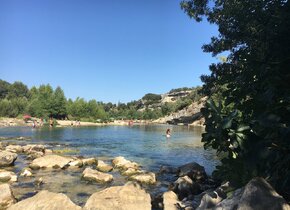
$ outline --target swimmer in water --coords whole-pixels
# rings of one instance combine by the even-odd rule
[[[166,136],[168,139],[171,135],[171,133],[169,127],[166,131]]]

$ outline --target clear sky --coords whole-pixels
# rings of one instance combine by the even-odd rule
[[[93,99],[106,102],[126,102],[139,99],[146,93],[164,93],[173,88],[186,87],[201,85],[199,75],[209,73],[208,66],[217,60],[201,50],[202,44],[210,42],[210,37],[217,34],[217,27],[205,23],[195,23],[180,9],[179,0],[57,0],[0,0],[0,78],[9,82],[21,81],[31,87],[49,83],[55,88],[60,85],[68,98],[84,97],[86,100]]]

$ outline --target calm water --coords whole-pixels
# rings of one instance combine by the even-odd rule
[[[176,167],[194,161],[204,166],[208,174],[212,172],[217,162],[213,151],[205,151],[202,146],[201,139],[201,134],[204,128],[198,127],[177,126],[155,125],[146,125],[139,126],[137,125],[132,127],[124,126],[85,127],[52,128],[33,129],[28,127],[8,128],[0,128],[0,136],[28,136],[33,139],[29,141],[17,141],[18,144],[37,143],[44,144],[52,148],[66,148],[78,150],[71,155],[80,155],[90,157],[97,157],[105,160],[109,160],[117,156],[123,156],[127,159],[135,161],[141,165],[146,170],[157,173],[161,166],[172,166]],[[89,195],[98,190],[102,189],[107,186],[90,185],[86,182],[80,181],[80,175],[81,171],[69,171],[67,170],[55,171],[53,176],[48,175],[52,173],[43,169],[35,173],[35,180],[38,177],[46,177],[46,182],[50,185],[45,185],[41,188],[59,192],[65,192],[74,201],[79,204],[83,204]],[[34,187],[34,191],[38,191],[29,178],[20,178],[19,182],[14,186],[21,200],[24,194],[27,198],[31,193],[31,188]],[[116,171],[112,174],[117,177],[111,185],[120,185],[127,180]],[[17,163],[13,170],[17,172],[26,164],[25,160],[20,163]],[[171,138],[166,138],[164,134],[167,128],[170,128],[172,132]],[[160,183],[153,189],[156,191],[162,191],[162,183]],[[160,182],[165,181],[163,177],[157,177]],[[16,161],[21,161],[21,157]]]

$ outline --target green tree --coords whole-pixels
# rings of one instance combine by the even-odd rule
[[[11,84],[3,80],[0,80],[0,99],[4,99],[8,94]]]
[[[20,97],[24,97],[28,98],[28,95],[29,91],[28,87],[21,82],[17,81],[15,82],[11,85],[9,87],[8,96],[6,96],[10,99]]]
[[[183,10],[192,18],[199,22],[205,17],[209,22],[218,26],[219,35],[212,38],[210,43],[203,46],[204,52],[210,52],[214,56],[224,52],[228,53],[227,59],[220,63],[210,65],[211,74],[200,77],[204,83],[203,92],[212,97],[219,93],[219,101],[209,100],[203,112],[206,120],[206,131],[202,139],[206,147],[216,148],[219,154],[223,154],[222,165],[217,168],[216,175],[220,177],[227,177],[241,184],[245,183],[254,176],[262,176],[266,178],[285,196],[289,196],[290,188],[290,159],[289,116],[290,88],[289,83],[290,79],[289,70],[290,58],[290,1],[267,0],[261,1],[239,0],[235,1],[215,0],[210,5],[208,1],[195,1],[191,0],[180,3]]]
[[[52,116],[58,119],[64,119],[67,115],[66,105],[67,101],[63,91],[60,87],[57,87],[54,92],[53,95],[52,103],[53,109]]]

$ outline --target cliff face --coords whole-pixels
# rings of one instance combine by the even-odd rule
[[[153,122],[160,123],[176,124],[195,125],[203,125],[204,121],[204,118],[203,118],[201,113],[200,110],[204,105],[207,99],[207,97],[202,97],[198,102],[194,102],[190,105],[187,107],[186,107],[183,109],[166,116],[158,119]]]

